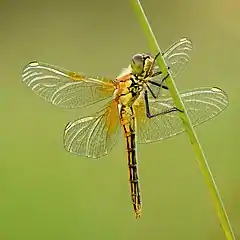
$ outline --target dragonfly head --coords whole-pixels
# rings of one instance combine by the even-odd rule
[[[144,58],[142,54],[136,54],[132,57],[131,66],[133,74],[139,75],[142,74],[142,73],[144,69]]]

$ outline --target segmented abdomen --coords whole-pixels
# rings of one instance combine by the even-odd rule
[[[124,131],[126,146],[128,162],[129,177],[130,187],[132,202],[136,216],[136,218],[140,217],[141,209],[141,205],[140,186],[138,176],[137,161],[136,157],[135,136],[135,121],[133,109],[131,106],[121,106],[120,110],[121,122]]]

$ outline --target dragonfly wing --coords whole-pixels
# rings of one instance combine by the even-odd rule
[[[120,128],[120,124],[117,105],[116,101],[112,101],[108,105],[98,112],[95,116],[82,118],[70,123],[65,127],[64,136],[64,145],[66,150],[72,153],[83,156],[94,158],[98,158],[108,154],[108,153],[116,143]]]
[[[186,109],[189,116],[194,127],[216,116],[226,108],[228,104],[228,97],[225,92],[218,88],[202,88],[200,89],[192,90],[182,93],[181,97]],[[157,116],[149,119],[146,116],[144,101],[142,100],[139,104],[135,106],[135,111],[137,122],[137,141],[140,143],[145,143],[152,142],[165,139],[174,136],[183,132],[184,128],[182,121],[177,111]],[[149,103],[151,113],[154,114],[165,111],[170,108],[174,107],[174,104],[172,98],[168,98],[164,99],[150,100]]]
[[[109,80],[102,78],[85,76],[85,75],[72,72],[44,63],[40,62],[31,62],[23,69],[22,76],[22,81],[42,98],[56,105],[66,108],[76,108],[90,105],[107,98],[113,95],[114,89],[113,83]]]
[[[164,52],[163,57],[165,60],[167,65],[170,69],[169,70],[174,78],[183,70],[190,58],[190,54],[192,50],[192,43],[189,39],[185,38],[182,38],[171,46]]]
[[[192,41],[186,38],[183,38],[176,42],[172,45],[163,53],[163,57],[166,63],[169,68],[169,71],[174,79],[178,74],[183,70],[190,58],[190,54],[192,50]],[[160,88],[156,86],[152,85],[150,86],[155,95],[159,97],[159,94]],[[159,75],[150,79],[153,81],[158,83],[162,83],[161,82],[164,76]],[[155,65],[154,69],[154,73],[160,71],[159,67]]]

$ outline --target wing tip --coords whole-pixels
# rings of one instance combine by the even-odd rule
[[[67,123],[64,130],[64,134],[66,134],[71,127],[73,123],[74,122],[71,122]]]
[[[39,65],[39,61],[34,60],[30,62],[29,61],[28,66],[34,67]]]
[[[31,61],[27,64],[26,65],[24,68],[25,69],[29,67],[36,67],[40,65],[40,62],[36,60],[32,60],[34,61]]]
[[[35,60],[34,60],[32,62],[31,60],[28,64],[27,63],[24,67],[22,71],[24,75],[25,71],[29,70],[29,68],[36,67],[40,65],[40,62]]]
[[[228,94],[222,89],[219,87],[215,86],[210,89],[214,92],[216,92],[221,93],[227,96],[228,98]]]
[[[217,92],[222,92],[226,93],[220,88],[215,86],[211,88],[212,91]]]
[[[227,101],[226,107],[228,105],[229,101],[229,97],[227,93],[222,89],[218,87],[215,86],[210,89],[213,91],[213,92],[221,94],[223,96],[224,96],[226,103]]]
[[[192,40],[187,37],[183,36],[185,37],[181,37],[180,42],[184,42],[185,41],[191,43],[192,43]]]

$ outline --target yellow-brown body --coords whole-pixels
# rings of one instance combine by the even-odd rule
[[[136,153],[136,141],[135,137],[136,125],[135,116],[134,112],[133,105],[136,104],[138,99],[141,95],[146,86],[145,85],[148,79],[145,77],[147,72],[148,74],[152,71],[151,67],[154,59],[149,56],[145,61],[144,68],[142,74],[138,75],[133,74],[131,68],[126,69],[124,73],[116,79],[115,84],[116,91],[115,89],[114,97],[119,107],[119,114],[124,133],[127,152],[130,188],[132,202],[136,216],[136,218],[140,217],[141,211],[141,205],[140,186],[138,176],[137,162]]]

